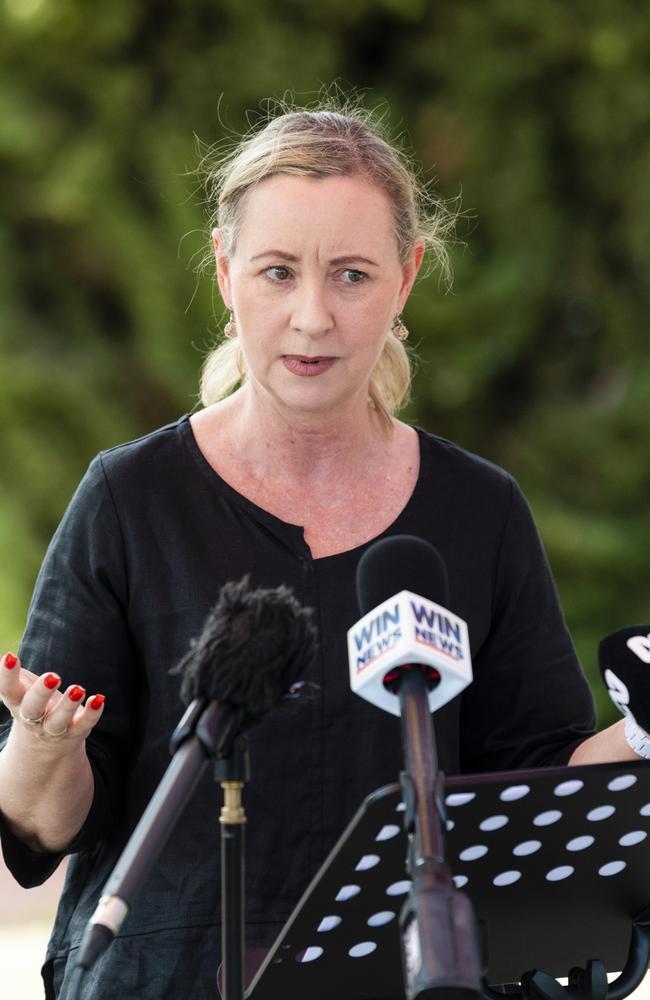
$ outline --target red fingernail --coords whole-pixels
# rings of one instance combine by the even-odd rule
[[[85,696],[86,692],[81,686],[75,685],[70,690],[68,694],[69,698],[74,702],[78,702]]]
[[[92,698],[90,705],[92,709],[96,711],[100,709],[103,705],[105,701],[105,695],[99,694]]]
[[[60,682],[60,678],[57,674],[49,673],[44,679],[44,685],[50,690],[55,688]]]
[[[5,664],[6,668],[11,669],[15,666],[18,661],[16,656],[13,653],[9,652],[5,655]]]

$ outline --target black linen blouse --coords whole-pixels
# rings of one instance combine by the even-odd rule
[[[245,792],[247,817],[247,922],[249,945],[270,944],[307,884],[366,794],[396,779],[402,764],[399,721],[350,693],[345,633],[358,616],[354,585],[356,565],[367,545],[333,556],[313,560],[300,526],[287,524],[242,497],[215,473],[199,450],[187,415],[143,438],[102,452],[92,461],[53,537],[37,581],[19,654],[25,667],[40,673],[49,670],[106,696],[104,716],[87,742],[96,785],[90,815],[70,849],[72,856],[43,972],[48,1000],[67,996],[66,961],[76,948],[110,871],[168,764],[168,739],[182,713],[178,678],[168,674],[199,632],[224,583],[250,573],[252,587],[290,586],[300,602],[315,609],[320,638],[319,656],[313,677],[321,695],[293,718],[270,717],[250,733],[252,779]],[[475,682],[434,718],[440,765],[447,774],[564,764],[577,744],[594,731],[593,703],[564,623],[550,571],[525,499],[508,473],[444,440],[420,430],[420,476],[407,506],[384,534],[412,534],[428,540],[440,551],[449,572],[449,607],[468,622]],[[219,826],[220,790],[206,774],[112,947],[96,966],[87,988],[95,1000],[138,994],[140,998],[214,1000],[220,946]],[[46,880],[62,856],[35,853],[11,835],[0,819],[5,860],[19,882],[28,887]],[[2,708],[4,740],[11,722]],[[373,469],[366,469],[368,489],[373,490]]]

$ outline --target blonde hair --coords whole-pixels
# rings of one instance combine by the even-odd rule
[[[271,176],[282,174],[322,177],[337,175],[365,177],[386,192],[393,209],[394,228],[400,260],[406,262],[416,242],[422,239],[446,281],[451,283],[447,244],[453,229],[455,217],[419,180],[410,162],[400,150],[383,136],[379,119],[357,107],[338,108],[330,103],[313,109],[287,109],[285,105],[275,117],[268,117],[264,126],[243,140],[228,154],[220,157],[209,151],[202,164],[207,176],[208,200],[214,208],[209,228],[219,227],[227,257],[234,253],[244,211],[247,193],[254,185]],[[392,427],[391,417],[407,401],[412,377],[409,357],[403,344],[389,333],[371,376],[369,398],[384,427]],[[246,379],[246,362],[238,340],[224,340],[210,351],[203,364],[200,387],[200,401],[207,406],[226,396]]]

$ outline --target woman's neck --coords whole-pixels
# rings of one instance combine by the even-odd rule
[[[219,426],[219,439],[257,479],[272,475],[295,484],[306,484],[327,479],[338,480],[347,472],[352,476],[368,462],[385,455],[392,436],[391,432],[383,430],[374,410],[368,405],[357,413],[307,414],[285,413],[268,400],[260,400],[255,393],[246,392],[245,387],[214,407],[214,417]]]
[[[287,523],[302,526],[305,540],[315,558],[331,555],[357,547],[380,534],[400,515],[416,487],[420,460],[418,436],[412,427],[394,420],[392,433],[386,433],[371,408],[351,420],[294,420],[271,408],[268,412],[250,405],[244,394],[236,394],[193,415],[191,421],[197,443],[208,463],[230,486],[253,503]]]

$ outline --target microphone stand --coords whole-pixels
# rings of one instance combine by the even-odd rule
[[[400,917],[400,926],[405,986],[407,1000],[451,1000],[474,1000],[482,996],[481,969],[476,922],[469,898],[456,890],[444,857],[441,821],[445,823],[441,776],[438,768],[428,691],[439,679],[438,673],[418,664],[396,670],[392,682],[400,698],[405,767],[401,777],[405,806],[404,824],[408,837],[407,870],[412,880],[412,886]]]
[[[245,782],[250,779],[250,759],[246,737],[240,734],[234,742],[229,756],[216,760],[214,767],[214,778],[221,783],[224,794],[224,803],[220,813],[221,839],[222,963],[224,991],[223,1000],[243,1000],[245,984],[245,953],[244,912],[245,890],[245,829],[246,817],[242,802],[242,792]]]
[[[75,965],[71,1000],[79,1000],[85,975],[112,942],[195,789],[208,761],[214,760],[215,778],[221,782],[225,798],[220,818],[222,833],[222,871],[224,879],[222,887],[224,966],[228,975],[225,1000],[243,1000],[244,958],[243,902],[244,896],[244,812],[241,806],[241,790],[250,773],[246,739],[241,733],[245,711],[243,706],[234,707],[201,697],[192,701],[171,737],[170,748],[172,759],[155,793],[132,834],[104,888],[102,896],[83,937]]]

